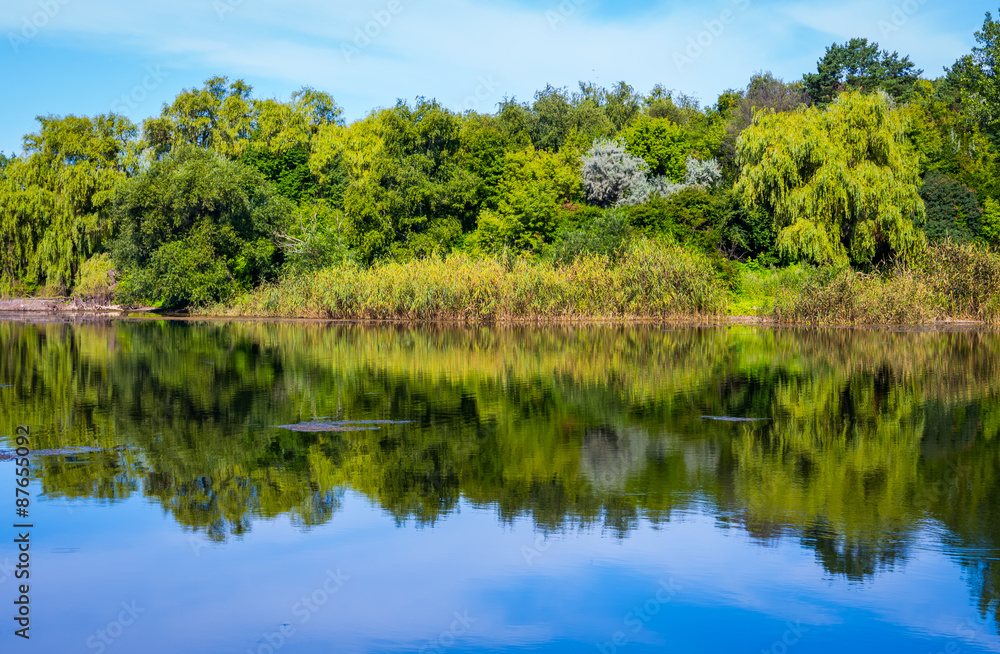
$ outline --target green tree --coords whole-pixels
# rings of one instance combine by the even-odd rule
[[[572,108],[567,91],[563,88],[557,88],[549,84],[545,89],[536,93],[534,102],[531,109],[534,115],[534,119],[532,123],[532,142],[535,148],[558,151],[566,140],[569,133]]]
[[[730,188],[719,196],[719,201],[723,206],[723,220],[722,233],[719,248],[728,258],[742,260],[753,258],[765,265],[777,263],[776,235],[774,221],[765,211],[758,207],[748,207]]]
[[[575,95],[570,118],[570,131],[566,140],[571,143],[574,149],[583,150],[590,146],[596,139],[607,138],[614,134],[616,130],[604,107],[591,99],[582,99],[580,95]]]
[[[708,252],[714,252],[720,240],[727,209],[724,202],[710,194],[707,189],[699,186],[687,186],[678,189],[667,197],[653,197],[649,202],[626,209],[632,224],[650,234],[657,235],[668,235],[681,244],[693,246]]]
[[[496,116],[499,128],[512,144],[521,147],[527,147],[532,145],[532,134],[534,130],[535,117],[530,108],[525,103],[518,103],[515,97],[505,97],[499,104]]]
[[[648,164],[650,175],[665,176],[676,183],[682,181],[686,173],[686,162],[693,148],[688,132],[682,127],[665,118],[650,118],[643,115],[633,122],[624,130],[623,137],[627,145],[628,152],[643,159]]]
[[[509,149],[518,149],[516,140],[504,130],[500,117],[470,113],[462,118],[460,137],[460,149],[463,154],[463,167],[482,182],[476,187],[477,195],[474,203],[481,207],[495,209],[499,196],[498,186],[506,171],[506,154]],[[463,231],[473,231],[475,224],[463,224]]]
[[[306,87],[292,94],[290,102],[282,102],[272,99],[252,100],[252,121],[251,146],[254,150],[283,154],[289,150],[306,147],[307,151],[322,127],[330,125],[342,124],[341,116],[342,111],[331,95]]]
[[[282,261],[281,252],[274,240],[275,234],[288,223],[292,206],[275,193],[259,172],[235,161],[229,161],[217,153],[188,146],[178,148],[120,187],[115,195],[112,210],[118,232],[112,251],[114,261],[123,278],[119,295],[125,302],[152,301],[170,307],[201,305],[220,300],[276,276]]]
[[[314,197],[317,191],[314,177],[309,167],[309,153],[306,145],[302,144],[284,150],[274,151],[254,144],[238,159],[243,163],[260,171],[268,181],[272,183],[277,193],[296,203],[307,198]]]
[[[725,135],[721,144],[721,159],[726,166],[732,169],[735,165],[736,142],[742,131],[752,124],[755,113],[759,111],[780,113],[794,110],[810,104],[810,98],[802,83],[787,83],[768,72],[753,74],[745,90],[720,98],[720,104],[727,107],[726,114],[722,118],[725,122]]]
[[[605,111],[616,131],[624,130],[641,112],[641,98],[630,85],[623,81],[619,81],[612,89],[603,91]]]
[[[582,194],[581,181],[578,173],[580,165],[578,152],[564,149],[558,153],[541,150],[528,149],[509,152],[505,157],[504,172],[498,186],[497,209],[485,209],[479,214],[477,231],[472,234],[473,242],[484,251],[498,251],[505,248],[518,249],[539,249],[542,245],[551,241],[559,225],[559,216],[563,207],[580,201]]]
[[[530,117],[527,121],[530,125],[532,143],[536,148],[557,151],[565,146],[579,149],[588,147],[595,139],[610,137],[624,129],[641,111],[641,99],[626,82],[620,82],[611,90],[589,83],[579,82],[580,90],[571,97],[565,89],[547,85],[545,89],[536,93]],[[502,112],[513,108],[501,107]]]
[[[760,207],[774,217],[780,250],[788,256],[843,265],[849,261],[864,264],[881,255],[911,255],[923,247],[924,238],[913,222],[923,220],[925,208],[918,194],[918,157],[905,136],[905,119],[899,111],[890,107],[890,100],[882,94],[845,93],[826,109],[808,108],[781,114],[758,114],[753,125],[744,130],[736,145],[742,171],[735,190],[750,207]]]
[[[682,93],[667,89],[661,85],[656,85],[646,97],[642,98],[643,114],[652,118],[665,118],[679,125],[687,125],[698,120],[703,115],[697,99]]]
[[[974,33],[978,45],[973,48],[972,53],[961,58],[952,68],[950,72],[959,82],[965,107],[978,122],[986,128],[994,141],[1000,136],[1000,82],[997,78],[997,68],[1000,63],[1000,22],[994,21],[990,12],[986,12],[982,29]]]
[[[322,186],[327,184],[333,174],[343,173],[346,177],[341,202],[349,224],[351,244],[364,264],[382,256],[407,257],[451,248],[464,227],[474,224],[481,181],[469,169],[461,146],[462,118],[442,107],[438,102],[421,99],[412,107],[402,101],[393,108],[376,112],[346,127],[330,126],[321,130],[309,164]]]
[[[962,184],[936,171],[932,171],[926,177],[919,191],[926,208],[926,217],[917,225],[924,229],[930,241],[953,240],[959,242],[968,242],[983,236],[982,211],[977,200],[976,193]]]
[[[252,101],[253,129],[248,144],[239,158],[242,162],[259,170],[272,183],[279,194],[297,203],[319,197],[330,199],[339,205],[341,190],[339,186],[340,179],[330,180],[321,188],[317,183],[317,179],[309,165],[310,154],[320,132],[325,127],[341,124],[341,109],[330,95],[305,87],[292,94],[290,103],[269,99]]]
[[[964,108],[969,99],[963,99],[954,72],[935,81],[918,80],[913,100],[900,109],[907,121],[907,137],[920,155],[920,172],[937,171],[975,190],[980,198],[1000,197],[1000,163],[996,149],[979,125]]]
[[[202,89],[187,89],[181,92],[171,104],[164,107],[160,118],[147,120],[144,126],[145,138],[158,153],[162,153],[182,144],[215,149],[227,156],[233,157],[241,155],[252,130],[251,120],[252,108],[251,87],[241,80],[230,83],[227,77],[218,76],[207,79]]]
[[[24,138],[24,157],[9,160],[0,183],[0,291],[32,292],[44,286],[54,293],[66,292],[75,282],[81,264],[104,247],[105,241],[111,234],[111,225],[105,214],[115,185],[138,170],[141,150],[136,140],[137,128],[127,118],[114,114],[93,117],[39,117],[40,130]]]
[[[983,241],[988,245],[995,248],[1000,245],[1000,202],[991,198],[986,198],[983,203],[983,209],[981,218],[982,230],[981,236]]]
[[[895,100],[907,99],[912,92],[914,83],[923,71],[917,69],[907,56],[900,58],[897,52],[879,51],[878,43],[869,43],[865,38],[855,38],[843,44],[833,44],[827,48],[825,55],[818,61],[817,72],[804,75],[805,86],[813,103],[822,104],[831,103],[842,91],[871,91],[882,89]]]
[[[293,93],[290,102],[253,99],[253,87],[242,80],[229,81],[228,77],[211,77],[201,89],[187,89],[181,92],[170,105],[165,106],[160,117],[147,120],[144,126],[145,139],[158,155],[168,152],[174,147],[185,144],[214,150],[231,159],[239,159],[251,149],[280,155],[297,147],[308,146],[324,125],[340,124],[342,111],[331,95],[305,86]]]
[[[290,102],[281,102],[271,99],[259,100],[252,98],[252,87],[242,80],[229,81],[227,77],[216,76],[207,80],[201,89],[187,89],[181,92],[170,105],[165,106],[159,118],[148,119],[144,125],[144,137],[157,155],[168,152],[174,147],[185,144],[214,150],[231,159],[241,158],[251,150],[278,155],[299,147],[308,147],[323,126],[341,123],[342,110],[329,94],[305,86],[292,94]]]
[[[348,240],[347,220],[343,212],[322,199],[312,199],[301,204],[294,213],[293,222],[287,229],[276,234],[279,244],[284,251],[285,270],[292,273],[307,273],[338,265],[351,264],[355,263],[355,255]]]

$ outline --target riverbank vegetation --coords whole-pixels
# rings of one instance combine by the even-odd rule
[[[22,154],[0,157],[0,294],[14,297],[64,294],[134,305],[244,315],[465,320],[635,318],[748,314],[795,322],[924,322],[945,319],[998,320],[995,270],[1000,269],[1000,78],[993,73],[1000,53],[1000,29],[988,13],[974,49],[934,79],[908,59],[860,38],[828,47],[813,71],[791,82],[760,72],[742,89],[724,91],[711,106],[661,86],[641,94],[623,81],[608,89],[582,82],[576,91],[548,86],[528,102],[505,97],[493,113],[456,112],[425,98],[375,110],[348,125],[333,95],[304,87],[286,102],[258,98],[244,81],[213,77],[201,88],[184,90],[156,116],[136,125],[121,115],[39,117],[39,132],[25,136]]]
[[[531,262],[522,257],[452,255],[446,258],[435,255],[405,263],[389,262],[368,267],[338,266],[307,275],[288,277],[235,300],[229,306],[209,308],[208,312],[234,315],[369,319],[509,320],[649,317],[657,318],[714,316],[724,312],[726,297],[707,256],[672,245],[643,240],[629,247],[614,259],[604,255],[587,255],[563,264],[549,261]]]

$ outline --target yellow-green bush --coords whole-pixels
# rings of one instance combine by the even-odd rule
[[[107,252],[91,257],[82,264],[79,271],[79,280],[74,288],[74,295],[93,302],[106,303],[112,301],[115,286],[113,264]]]
[[[974,244],[962,244],[946,243],[929,250],[927,266],[928,281],[941,297],[946,315],[958,319],[982,320],[995,323],[1000,317],[1000,256],[996,252]]]
[[[857,272],[848,268],[842,269],[824,268],[814,272],[797,289],[783,289],[776,297],[772,316],[777,322],[843,324],[917,324],[932,321],[938,316],[939,299],[923,273],[900,269],[887,276]]]

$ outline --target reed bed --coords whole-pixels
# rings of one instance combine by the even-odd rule
[[[226,304],[201,309],[200,314],[212,315],[367,320],[458,321],[462,322],[698,319],[713,318],[732,310],[742,299],[732,294],[707,256],[671,243],[640,239],[617,256],[585,255],[567,264],[525,256],[475,257],[462,253],[402,262],[385,262],[368,268],[348,265],[325,269],[313,274],[293,276],[259,288]],[[927,324],[939,321],[965,321],[1000,322],[1000,254],[978,246],[947,244],[929,247],[921,259],[877,274],[834,268],[797,268],[773,275],[780,289],[761,288],[752,298],[761,318],[779,323],[863,325]],[[773,302],[755,297],[773,293]]]
[[[885,274],[870,274],[847,269],[816,269],[797,287],[779,292],[771,316],[776,322],[820,324],[923,324],[939,321],[980,321],[990,323],[1000,322],[1000,255],[993,251],[971,244],[962,245],[948,243],[929,248],[921,259],[908,266],[898,265]]]
[[[226,306],[211,307],[204,312],[218,315],[373,320],[447,320],[468,322],[645,318],[707,317],[724,313],[728,294],[707,256],[667,243],[640,239],[615,258],[589,254],[567,264],[525,257],[473,257],[462,253],[399,263],[381,263],[370,268],[343,266],[284,279],[241,297]]]

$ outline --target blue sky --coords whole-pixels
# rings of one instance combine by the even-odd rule
[[[22,135],[36,130],[35,115],[96,114],[117,110],[139,123],[185,88],[198,87],[213,74],[244,79],[254,87],[256,96],[284,98],[306,84],[334,95],[350,121],[399,98],[434,97],[450,108],[491,111],[505,95],[527,100],[548,83],[573,89],[581,79],[608,86],[622,79],[643,93],[659,83],[711,104],[724,89],[744,87],[753,72],[767,70],[790,81],[813,69],[826,46],[858,36],[876,41],[884,48],[907,55],[931,77],[971,49],[989,3],[934,0],[829,0],[825,3],[764,0],[709,0],[701,3],[649,0],[621,4],[599,0],[504,1],[454,0],[366,0],[359,2],[240,0],[4,0],[0,15],[0,82],[5,91],[0,106],[0,152],[20,152]]]

